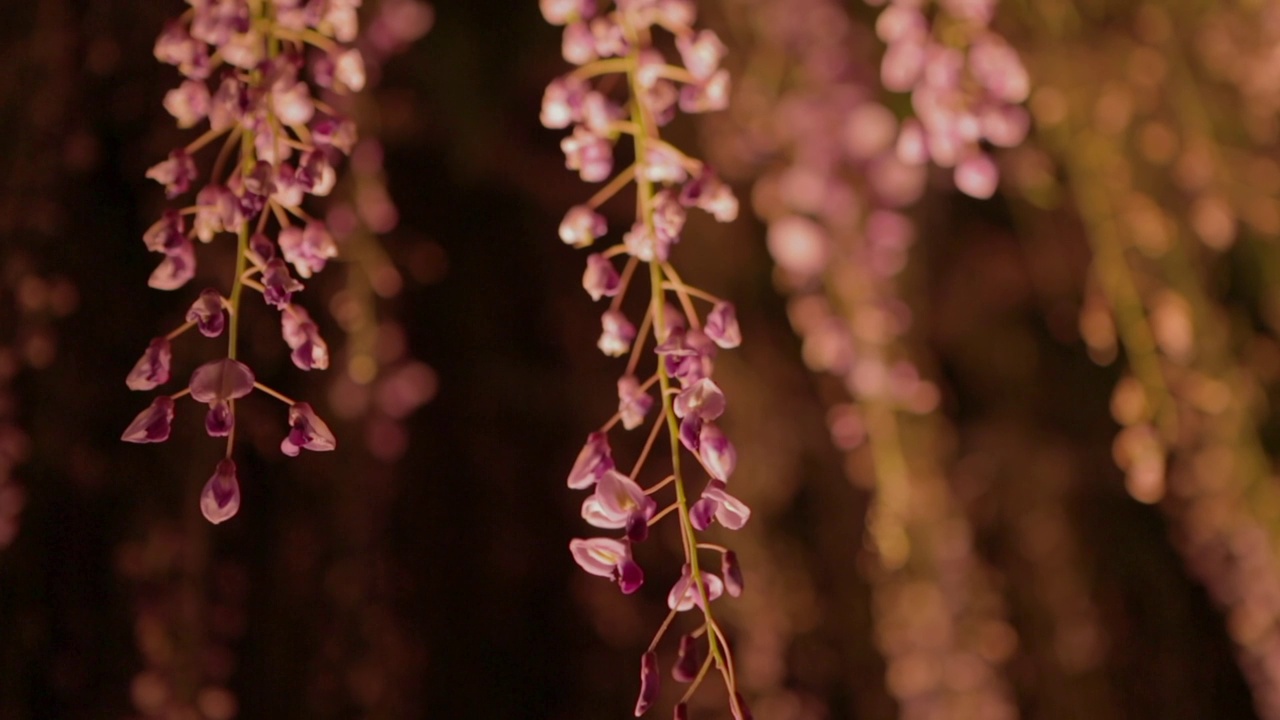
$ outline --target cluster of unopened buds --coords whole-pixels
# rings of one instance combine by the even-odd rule
[[[196,152],[219,139],[224,139],[206,180],[189,207],[169,211],[143,235],[147,248],[164,256],[148,281],[152,288],[176,291],[196,274],[195,240],[207,244],[226,234],[236,237],[235,269],[227,296],[212,287],[200,292],[179,329],[153,340],[126,380],[133,390],[153,390],[171,379],[172,340],[196,327],[206,338],[228,334],[227,355],[198,366],[185,389],[158,397],[127,427],[122,439],[142,444],[168,439],[176,401],[186,395],[209,406],[204,426],[211,437],[227,437],[226,455],[201,493],[201,510],[212,523],[223,522],[237,513],[241,498],[234,460],[235,402],[257,389],[289,405],[289,429],[280,449],[293,457],[302,449],[323,451],[335,448],[334,435],[307,403],[296,402],[256,381],[253,371],[237,358],[242,289],[249,287],[280,312],[281,332],[294,364],[302,370],[328,367],[328,348],[306,310],[291,301],[303,285],[294,275],[307,280],[337,254],[337,245],[323,222],[308,215],[301,206],[306,195],[326,196],[336,183],[335,165],[356,144],[356,127],[317,97],[302,74],[305,67],[315,85],[338,94],[360,91],[366,74],[360,52],[342,45],[356,39],[358,0],[187,0],[191,7],[162,31],[153,50],[158,60],[176,66],[185,79],[165,96],[164,106],[184,129],[208,122],[209,130],[147,171],[147,176],[163,184],[170,199],[187,194],[197,182]],[[266,233],[273,218],[278,229],[274,240]]]
[[[997,0],[939,0],[932,22],[925,14],[919,0],[893,0],[877,19],[876,33],[887,45],[881,66],[881,79],[885,88],[894,92],[910,92],[915,117],[903,122],[896,148],[901,161],[919,165],[931,160],[941,167],[952,168],[957,189],[975,198],[990,198],[998,185],[999,169],[982,147],[983,142],[1000,147],[1014,147],[1021,143],[1030,128],[1030,117],[1021,104],[1029,97],[1030,79],[1015,49],[989,27]]]
[[[724,546],[699,541],[698,535],[716,522],[728,529],[742,528],[751,510],[726,489],[736,464],[736,450],[716,422],[727,408],[724,394],[711,377],[717,350],[738,347],[741,337],[733,305],[683,282],[669,260],[673,246],[681,240],[689,207],[702,209],[724,223],[737,218],[738,200],[712,170],[661,139],[658,131],[681,110],[696,114],[726,107],[730,75],[719,65],[726,49],[713,31],[694,31],[695,8],[688,0],[618,0],[611,12],[589,0],[542,0],[541,9],[549,23],[564,26],[563,56],[578,68],[550,83],[544,96],[540,120],[550,129],[574,128],[561,144],[567,166],[588,183],[614,178],[586,203],[570,208],[558,231],[565,244],[586,248],[608,233],[600,206],[634,181],[637,219],[617,244],[588,256],[582,285],[594,301],[610,297],[597,347],[609,357],[630,357],[618,384],[618,412],[596,432],[590,434],[569,475],[569,488],[593,491],[583,502],[582,517],[595,528],[621,531],[621,536],[571,540],[570,553],[586,572],[616,581],[624,594],[637,591],[646,578],[632,550],[664,516],[675,515],[685,554],[683,569],[667,596],[670,613],[641,659],[641,688],[634,714],[641,716],[655,703],[659,692],[658,645],[678,614],[698,607],[704,622],[680,640],[672,675],[690,686],[675,707],[675,718],[688,717],[688,701],[714,664],[724,678],[735,718],[751,717],[736,685],[733,662],[723,630],[714,617],[711,603],[723,594],[740,595],[743,582],[736,555]],[[615,464],[608,434],[620,424],[625,431],[642,427],[654,405],[657,390],[659,411],[636,462],[626,474]],[[624,297],[639,268],[647,268],[651,293],[639,329],[621,309]],[[645,489],[637,480],[665,428],[671,453],[672,473]],[[685,487],[691,482],[681,463],[685,452],[699,463],[707,478],[701,494],[693,500]],[[633,141],[636,163],[614,175],[614,143],[628,135]],[[681,65],[670,64],[651,36],[658,27],[671,33]],[[635,374],[651,335],[656,368],[644,381]],[[705,571],[704,551],[719,554],[721,574]],[[656,496],[670,485],[674,500],[661,510]],[[609,88],[622,86],[627,98],[611,98]],[[707,302],[711,308],[700,315],[694,301]]]

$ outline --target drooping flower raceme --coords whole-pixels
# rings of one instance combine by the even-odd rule
[[[184,79],[164,97],[164,106],[183,129],[208,123],[207,131],[148,170],[147,176],[162,184],[170,200],[195,191],[194,205],[167,212],[143,234],[147,249],[163,256],[148,282],[153,289],[176,290],[185,287],[197,271],[196,245],[235,238],[235,268],[225,295],[217,288],[204,288],[188,309],[185,324],[151,343],[126,380],[132,390],[152,390],[170,381],[173,340],[193,327],[209,338],[228,335],[226,356],[204,363],[191,374],[188,387],[157,399],[128,426],[122,440],[141,443],[167,440],[177,399],[187,394],[208,406],[204,427],[211,437],[227,437],[226,456],[202,492],[201,509],[212,523],[232,518],[241,504],[233,460],[236,401],[259,389],[289,405],[289,429],[280,447],[285,454],[335,449],[334,435],[306,403],[297,403],[258,382],[249,366],[237,359],[242,292],[247,286],[281,313],[281,334],[297,367],[304,370],[328,367],[328,347],[306,310],[292,302],[303,283],[338,255],[338,246],[325,224],[302,209],[305,196],[327,196],[336,181],[336,165],[355,146],[356,127],[313,94],[318,87],[337,94],[359,92],[366,79],[361,52],[345,45],[356,37],[358,0],[304,3],[299,0],[187,0],[192,8],[165,27],[154,45],[156,59],[176,67]],[[202,182],[197,153],[220,138],[223,142]],[[276,240],[267,232],[274,222]]]
[[[600,206],[633,183],[636,190],[636,219],[615,244],[587,256],[582,285],[593,301],[610,300],[602,316],[598,347],[606,356],[630,358],[617,384],[618,413],[588,438],[567,478],[569,488],[591,491],[582,504],[583,520],[598,529],[618,531],[619,535],[572,540],[571,555],[586,572],[616,581],[624,594],[636,591],[646,579],[634,551],[661,519],[673,514],[685,552],[684,571],[669,593],[671,615],[696,610],[702,625],[683,638],[675,678],[691,685],[676,709],[677,717],[687,717],[686,701],[698,687],[713,662],[725,681],[734,718],[751,717],[738,690],[729,646],[713,612],[713,602],[727,590],[737,596],[743,585],[735,554],[720,545],[700,542],[698,534],[717,524],[731,530],[743,527],[751,510],[726,490],[737,460],[736,450],[717,424],[728,403],[712,377],[717,351],[742,343],[733,305],[683,282],[670,259],[683,237],[688,210],[698,208],[727,223],[737,218],[738,200],[712,169],[662,139],[659,131],[680,111],[698,113],[723,109],[728,101],[729,73],[719,65],[726,49],[712,30],[694,30],[695,8],[689,0],[619,0],[610,8],[589,0],[541,0],[546,21],[564,27],[563,56],[579,68],[549,83],[540,116],[545,127],[570,131],[561,144],[567,166],[588,183],[609,182],[587,202],[569,209],[559,229],[560,240],[573,247],[588,248],[610,234]],[[608,437],[617,424],[628,431],[642,426],[652,423],[643,452],[628,473],[619,470]],[[656,649],[671,621],[663,625],[643,657],[637,717],[653,706],[659,691]],[[665,430],[672,459],[673,474],[645,489],[638,481],[646,459]],[[621,310],[624,297],[635,280],[648,275],[649,307],[638,323]],[[625,138],[633,145],[635,164],[615,173],[614,145]],[[672,34],[679,63],[671,63],[653,40],[658,30]],[[655,368],[646,380],[636,371],[650,346]],[[720,553],[722,577],[709,570],[703,552]],[[657,499],[669,484],[676,495],[664,508]],[[699,667],[686,668],[704,645],[708,651]],[[698,474],[704,486],[700,496],[690,495]],[[686,469],[691,459],[703,471],[695,475]]]

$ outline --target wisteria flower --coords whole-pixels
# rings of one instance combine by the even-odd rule
[[[708,314],[704,327],[704,333],[717,345],[722,348],[729,349],[736,348],[741,344],[742,338],[736,315],[735,307],[730,303],[718,302]]]
[[[174,400],[168,396],[162,395],[155,398],[152,403],[135,418],[126,429],[122,435],[122,441],[136,443],[152,443],[163,442],[169,438],[174,414]]]
[[[319,334],[318,326],[313,322],[305,309],[295,305],[289,305],[281,312],[282,336],[292,351],[291,358],[295,365],[302,370],[323,369],[327,368],[329,363],[328,346]]]
[[[152,339],[143,355],[135,364],[126,379],[126,384],[130,389],[140,391],[151,390],[169,381],[172,358],[171,342],[165,337]]]
[[[300,402],[292,405],[289,411],[290,432],[281,443],[281,451],[288,456],[297,456],[301,449],[316,451],[330,451],[336,448],[336,438],[325,422],[318,417],[308,403]]]
[[[613,297],[621,290],[621,279],[613,265],[603,254],[595,253],[588,256],[583,278],[583,287],[594,300],[598,300],[604,297]]]
[[[570,209],[561,223],[559,229],[560,238],[567,244],[577,247],[586,247],[593,243],[596,238],[601,237],[607,233],[607,225],[604,217],[586,206],[578,205]]]
[[[724,482],[720,480],[712,480],[703,492],[701,498],[690,508],[690,520],[696,529],[705,530],[714,519],[727,529],[736,530],[744,526],[751,514],[750,508],[739,499],[726,492]]]
[[[691,384],[676,397],[674,404],[674,410],[677,416],[681,418],[692,415],[696,416],[702,420],[714,420],[722,415],[726,407],[726,402],[723,392],[715,382],[709,378],[704,377]]]
[[[651,650],[643,654],[641,666],[641,686],[634,712],[635,717],[639,717],[646,713],[656,701],[660,690],[660,674],[658,668],[657,654]]]
[[[262,278],[264,302],[283,310],[289,306],[292,294],[303,289],[303,284],[292,277],[285,262],[278,258],[272,258],[265,263]]]
[[[619,401],[618,413],[624,428],[630,430],[640,426],[653,405],[654,399],[641,389],[640,383],[634,375],[627,375],[620,378],[617,382]]]
[[[218,464],[214,473],[203,487],[200,499],[200,507],[205,519],[214,524],[219,524],[235,516],[239,510],[241,499],[240,489],[236,473],[236,464],[229,458],[223,458]]]
[[[587,441],[577,457],[568,477],[567,484],[570,489],[584,489],[592,487],[607,472],[615,468],[606,434],[600,432],[596,432],[589,435]]]
[[[702,427],[699,434],[698,449],[699,455],[704,465],[713,478],[726,482],[735,468],[737,459],[736,450],[725,434],[714,423],[706,422]]]
[[[669,592],[667,602],[669,608],[678,611],[686,611],[696,607],[703,607],[703,601],[696,584],[693,580],[691,568],[687,563],[683,569],[681,577],[675,583]],[[713,601],[717,599],[723,594],[724,586],[720,578],[713,574],[703,571],[699,573],[706,592],[707,601]]]
[[[222,334],[226,323],[226,318],[222,295],[213,289],[205,289],[201,293],[186,314],[186,321],[196,323],[199,330],[205,337],[216,337]]]
[[[206,431],[212,437],[224,437],[230,433],[234,423],[234,416],[230,411],[229,402],[247,395],[253,390],[255,381],[254,375],[247,365],[229,358],[224,358],[201,365],[192,375],[189,387],[192,398],[199,402],[208,404],[210,409],[206,417]]]
[[[630,546],[626,542],[609,538],[571,539],[570,550],[575,560],[583,570],[593,575],[609,578],[617,582],[624,594],[632,594],[643,585],[644,575],[642,569],[632,560]]]
[[[194,160],[182,148],[171,152],[167,159],[149,169],[146,173],[147,178],[155,180],[166,187],[166,197],[173,198],[186,192],[190,187],[197,174]]]
[[[323,270],[327,260],[337,256],[337,246],[324,224],[318,221],[311,221],[303,228],[292,226],[282,229],[278,238],[278,242],[284,259],[294,266],[299,276],[309,278],[314,273]]]
[[[636,328],[621,311],[611,310],[605,312],[602,316],[602,334],[597,343],[600,350],[606,355],[616,357],[627,354],[636,335]]]

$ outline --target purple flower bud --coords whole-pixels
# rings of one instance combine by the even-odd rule
[[[638,564],[629,557],[621,562],[617,568],[616,579],[623,594],[633,594],[643,585],[644,577],[643,571]]]
[[[226,320],[222,296],[215,289],[209,288],[202,291],[197,299],[190,308],[186,315],[187,322],[196,322],[200,333],[207,337],[217,337],[224,331]]]
[[[289,415],[290,431],[281,444],[281,451],[288,456],[297,456],[301,449],[316,451],[330,451],[336,448],[336,438],[326,423],[316,415],[308,403],[300,402],[290,406]]]
[[[672,668],[672,676],[677,682],[686,683],[692,682],[697,676],[701,668],[702,662],[700,649],[697,638],[690,634],[682,635],[678,649],[677,658]]]
[[[295,305],[288,305],[281,311],[282,336],[292,351],[291,358],[296,367],[303,370],[326,369],[329,363],[328,346],[319,334],[318,326],[311,320],[305,308]]]
[[[561,239],[565,244],[577,247],[585,247],[591,245],[595,239],[607,234],[607,225],[604,217],[585,205],[578,205],[571,208],[566,214],[559,227],[559,234]]]
[[[709,378],[702,378],[688,386],[674,399],[674,410],[677,416],[682,418],[693,414],[703,420],[714,420],[722,415],[727,405],[723,393],[716,383]]]
[[[596,253],[588,256],[583,278],[583,287],[594,300],[598,300],[604,297],[615,297],[620,290],[621,284],[620,277],[613,265],[603,254]]]
[[[722,559],[721,571],[724,577],[724,582],[726,590],[730,596],[737,597],[741,595],[744,585],[741,569],[735,552],[728,551],[723,554]]]
[[[264,289],[263,295],[265,302],[272,305],[281,310],[285,309],[290,303],[292,293],[303,289],[303,285],[289,274],[288,267],[282,259],[274,258],[265,263],[262,277]],[[265,251],[271,251],[269,243]]]
[[[185,238],[185,222],[180,213],[174,210],[168,210],[163,213],[162,218],[151,225],[143,236],[144,243],[150,252],[166,252],[181,245]]]
[[[670,190],[665,190],[655,195],[653,203],[653,219],[654,229],[661,241],[671,245],[678,242],[686,220],[686,212],[684,206],[679,203],[676,193]]]
[[[660,676],[657,657],[655,652],[651,650],[643,654],[641,670],[641,685],[634,713],[637,718],[644,715],[657,699],[660,688]]]
[[[193,80],[186,80],[178,87],[167,92],[162,104],[168,112],[176,118],[179,128],[190,128],[205,118],[210,110],[211,98],[207,85],[203,81]]]
[[[234,415],[229,404],[220,400],[211,403],[205,419],[206,432],[211,437],[225,437],[229,436],[234,426]]]
[[[128,374],[126,380],[126,386],[133,390],[143,391],[153,389],[169,381],[172,355],[170,341],[162,336],[152,340],[143,354]]]
[[[549,82],[543,96],[540,114],[540,120],[544,127],[551,129],[562,129],[582,119],[582,104],[588,90],[586,82],[570,74]]]
[[[165,250],[165,259],[155,269],[148,280],[148,285],[155,289],[168,291],[178,289],[187,283],[195,275],[196,263],[194,248],[184,235],[178,241],[176,245]]]
[[[336,183],[336,172],[325,154],[320,151],[311,151],[302,155],[298,163],[297,180],[302,183],[312,195],[319,197],[327,196]]]
[[[236,474],[236,464],[229,458],[225,458],[218,463],[214,474],[207,482],[202,490],[200,501],[201,512],[210,523],[219,524],[235,516],[240,506],[240,490]]]
[[[229,183],[229,189],[236,193],[239,204],[239,212],[243,218],[254,218],[262,211],[266,204],[267,200],[274,192],[273,178],[275,173],[271,164],[260,160],[248,176],[233,175]]]
[[[620,357],[629,351],[636,336],[636,328],[621,311],[609,310],[602,315],[602,334],[597,343],[599,349],[606,355],[613,357]]]
[[[203,242],[210,242],[216,233],[227,231],[233,231],[242,220],[239,203],[234,194],[224,186],[210,183],[200,190],[196,197],[197,208],[193,224],[197,237]]]
[[[617,388],[619,400],[618,410],[623,427],[628,430],[634,429],[642,424],[654,401],[652,397],[646,393],[641,391],[639,382],[634,375],[627,375],[620,378],[617,382]]]
[[[702,598],[692,577],[690,566],[685,564],[682,574],[673,586],[668,595],[667,603],[669,608],[678,611],[686,611],[696,606],[703,607]],[[721,596],[724,590],[723,582],[716,575],[702,571],[700,575],[705,589],[708,601],[713,601]]]
[[[572,489],[585,489],[591,487],[607,472],[616,467],[611,457],[611,451],[606,433],[594,432],[589,435],[585,444],[576,459],[567,480],[568,487]]]
[[[146,177],[155,180],[165,186],[167,198],[173,198],[186,192],[197,175],[197,170],[193,158],[183,149],[179,148],[171,152],[166,160],[153,166],[147,170]]]
[[[704,80],[712,76],[719,68],[720,62],[727,52],[727,48],[712,30],[703,30],[694,35],[684,35],[676,37],[676,46],[686,68],[696,79]]]
[[[169,23],[157,39],[154,49],[154,54],[158,61],[176,66],[183,75],[191,79],[202,80],[208,77],[211,68],[206,44],[191,37],[184,25],[177,20]]]
[[[705,335],[722,348],[729,349],[739,347],[742,339],[734,305],[726,302],[718,302],[707,316],[704,328]]]
[[[323,270],[327,260],[337,256],[337,246],[323,222],[312,220],[303,228],[292,226],[282,229],[278,237],[278,243],[285,260],[294,265],[297,272],[302,278],[309,278],[313,273]]]
[[[681,443],[685,447],[691,452],[698,452],[700,444],[700,434],[703,422],[701,418],[695,415],[690,415],[682,419],[679,429],[679,435]]]
[[[726,482],[736,466],[736,451],[733,445],[718,427],[712,423],[708,422],[703,425],[699,437],[699,455],[704,465],[713,478]]]
[[[236,399],[246,396],[253,390],[255,379],[249,367],[238,361],[228,358],[224,358],[206,363],[195,370],[189,384],[191,395],[195,401],[212,405],[216,402]]]
[[[137,443],[151,443],[162,442],[168,439],[170,435],[171,425],[174,415],[174,401],[168,396],[163,395],[154,399],[152,403],[133,420],[121,436],[122,441]]]
[[[568,62],[574,65],[584,65],[597,59],[596,39],[587,22],[579,21],[566,24],[563,34],[561,49],[563,58]]]
[[[574,128],[573,134],[561,140],[561,148],[566,157],[566,168],[579,171],[581,179],[586,182],[600,182],[608,178],[613,166],[612,148],[608,141],[580,125]]]
[[[954,180],[957,188],[965,194],[978,199],[987,199],[993,195],[998,184],[999,172],[997,167],[990,157],[984,153],[979,153],[962,160],[956,167],[954,173]]]

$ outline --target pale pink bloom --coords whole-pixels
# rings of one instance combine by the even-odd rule
[[[200,508],[205,518],[213,524],[219,524],[233,517],[238,511],[241,499],[235,464],[230,458],[225,458],[218,463],[214,474],[202,489],[200,500]]]
[[[623,28],[609,16],[593,18],[589,25],[591,33],[594,39],[595,50],[599,57],[606,58],[616,56],[620,57],[626,55],[630,49]]]
[[[593,243],[595,239],[607,234],[607,225],[604,217],[585,205],[575,205],[567,212],[559,227],[559,236],[564,243],[577,247],[585,247]]]
[[[211,97],[205,82],[194,80],[186,80],[178,87],[168,91],[163,101],[164,108],[177,119],[179,128],[189,128],[195,125],[206,117],[210,109]]]
[[[875,28],[877,36],[888,45],[907,38],[920,39],[928,32],[928,21],[920,11],[903,3],[891,5],[881,12],[876,21]]]
[[[603,297],[615,297],[620,290],[620,277],[611,261],[602,254],[594,253],[588,256],[583,278],[583,286],[592,298],[597,301]]]
[[[641,487],[627,476],[611,468],[600,476],[595,486],[594,501],[589,509],[585,503],[583,510],[584,519],[598,527],[609,529],[626,527],[635,520],[644,524],[653,516],[657,509],[657,503],[650,497],[646,495]]]
[[[278,236],[278,243],[285,260],[292,264],[301,278],[309,278],[314,273],[323,270],[327,260],[337,256],[338,250],[333,238],[322,221],[312,220],[303,228],[292,226],[282,229]]]
[[[634,375],[625,375],[617,380],[617,389],[619,400],[618,411],[623,427],[628,430],[634,429],[642,424],[654,401],[650,395],[641,391],[639,382]]]
[[[890,45],[884,55],[881,66],[881,79],[885,88],[893,92],[907,92],[916,84],[925,65],[926,57],[925,48],[916,40],[904,40]]]
[[[359,50],[354,48],[350,48],[338,54],[334,62],[334,89],[340,92],[344,91],[357,92],[361,91],[366,83],[366,70],[363,58]]]
[[[197,209],[193,222],[196,235],[202,242],[210,242],[216,233],[234,230],[242,219],[238,202],[234,194],[226,187],[216,184],[208,184],[198,192],[196,198]]]
[[[551,25],[563,25],[569,22],[583,18],[588,18],[595,14],[596,6],[595,0],[540,0],[539,6],[545,20]]]
[[[741,344],[742,338],[736,315],[735,307],[732,303],[718,302],[707,315],[704,327],[704,333],[719,347],[727,349],[736,348]]]
[[[330,451],[336,448],[336,438],[325,422],[316,415],[309,403],[301,402],[291,406],[289,412],[290,431],[281,444],[281,451],[288,456],[297,456],[301,449],[316,451]]]
[[[1030,129],[1030,117],[1024,107],[1013,105],[986,108],[980,116],[981,134],[994,145],[1001,147],[1015,147],[1025,139]]]
[[[678,394],[674,401],[673,408],[677,417],[695,416],[703,420],[714,420],[722,415],[726,407],[726,401],[723,393],[716,383],[709,378],[704,377],[691,384]]]
[[[600,432],[596,432],[589,435],[587,440],[576,459],[567,480],[568,487],[572,489],[583,489],[588,488],[595,484],[602,475],[615,467],[611,455],[611,451],[606,434]]]
[[[170,435],[171,425],[174,415],[174,401],[168,396],[163,395],[154,399],[150,406],[136,416],[124,432],[121,439],[126,442],[141,443],[149,443],[162,442],[168,439]]]
[[[1030,79],[1015,50],[997,36],[988,33],[969,48],[968,64],[971,75],[994,97],[1008,103],[1017,104],[1026,100],[1030,90]]]
[[[290,126],[306,125],[314,117],[315,107],[308,85],[290,74],[283,76],[272,85],[270,94],[271,106],[277,118],[282,124]],[[265,139],[275,145],[274,133],[265,134]]]
[[[676,37],[676,47],[687,70],[698,80],[706,80],[716,73],[727,50],[714,31],[705,29],[696,34],[682,35]]]
[[[913,118],[909,118],[903,122],[897,141],[895,150],[899,160],[906,164],[915,165],[923,164],[929,160],[929,152],[925,132],[919,120]]]
[[[683,157],[677,150],[665,145],[649,145],[646,150],[645,161],[639,171],[650,181],[658,183],[680,183],[685,181],[687,174],[683,166]]]
[[[824,228],[809,218],[794,215],[781,218],[770,224],[767,234],[767,246],[775,261],[784,270],[806,277],[820,275],[826,268],[830,252],[830,241]]]
[[[577,21],[567,24],[563,33],[561,50],[563,59],[574,65],[584,65],[598,58],[596,47],[596,39],[586,21]]]
[[[186,151],[180,148],[171,152],[166,160],[154,165],[146,171],[146,177],[155,180],[166,187],[166,197],[173,198],[186,192],[189,188],[197,173],[194,161]]]
[[[626,354],[630,349],[636,335],[636,328],[621,311],[609,310],[602,315],[602,333],[597,344],[599,349],[606,355],[613,357],[619,357]]]
[[[329,355],[327,345],[321,337],[317,326],[310,318],[304,307],[289,304],[281,313],[282,335],[287,344],[291,349],[291,360],[301,370],[326,369],[329,364]]]
[[[956,167],[954,173],[954,179],[957,189],[969,196],[980,199],[990,198],[994,193],[998,184],[999,176],[999,171],[991,157],[984,153],[977,153],[960,162]]]
[[[857,160],[867,160],[883,152],[893,144],[898,125],[896,118],[888,108],[876,102],[868,102],[860,104],[848,114],[844,122],[843,135],[843,145],[850,158]]]
[[[624,116],[622,109],[600,92],[590,91],[582,98],[581,111],[581,119],[584,126],[593,133],[602,137],[608,136],[613,130],[613,124]]]
[[[247,32],[234,34],[225,42],[220,44],[219,51],[222,58],[230,65],[245,70],[251,70],[258,66],[266,57],[266,50],[263,35],[255,30]]]
[[[655,259],[665,261],[668,256],[670,242],[661,240],[653,234],[643,222],[637,221],[623,237],[623,242],[628,254],[643,262],[651,262]]]
[[[550,82],[544,92],[540,114],[540,120],[544,127],[551,129],[560,129],[580,120],[582,116],[582,104],[588,90],[587,83],[569,74]]]
[[[129,373],[126,379],[126,384],[131,390],[142,391],[151,390],[167,382],[170,377],[172,354],[170,341],[162,336],[152,340],[143,354]]]
[[[609,578],[618,582],[623,593],[628,594],[635,592],[643,583],[644,576],[640,567],[632,560],[630,546],[626,542],[609,538],[591,538],[589,539],[573,539],[570,543],[570,550],[575,560],[584,571],[597,576]]]
[[[733,472],[736,466],[736,450],[733,445],[724,434],[714,423],[704,422],[699,435],[699,456],[704,466],[712,477],[725,482]]]
[[[290,304],[292,293],[303,289],[303,285],[289,274],[288,267],[281,258],[271,258],[264,265],[262,276],[262,283],[264,287],[263,297],[265,302],[274,306],[278,309],[283,310]]]
[[[690,508],[690,521],[697,530],[705,530],[714,519],[727,529],[736,530],[744,526],[751,514],[750,508],[739,499],[727,493],[724,482],[719,480],[712,480],[702,494],[701,498]]]
[[[673,586],[668,594],[667,603],[669,608],[678,611],[687,611],[696,606],[703,607],[703,600],[696,583],[693,581],[691,567],[686,564],[680,577]],[[724,588],[722,581],[716,575],[703,571],[699,573],[706,592],[707,601],[713,601],[717,599],[723,594]]]
[[[677,194],[671,189],[660,191],[653,199],[652,212],[654,230],[661,243],[668,245],[678,242],[685,223],[687,214],[683,205],[679,202]]]
[[[612,149],[610,143],[602,137],[593,133],[583,126],[579,125],[574,130],[573,134],[561,140],[561,148],[566,157],[566,168],[579,171],[581,179],[586,182],[600,182],[608,178],[612,171],[613,163]]]

